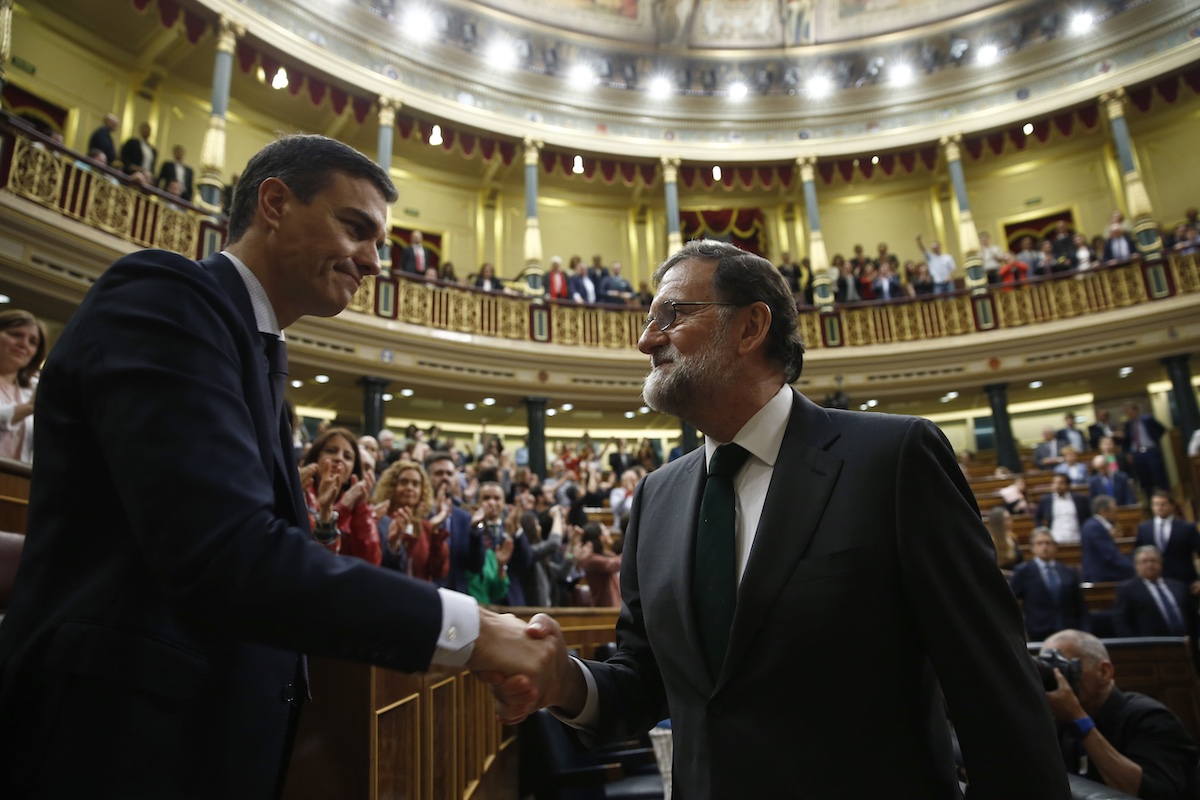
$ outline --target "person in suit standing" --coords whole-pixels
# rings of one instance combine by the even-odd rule
[[[628,444],[626,439],[618,437],[615,441],[615,450],[608,455],[609,467],[615,476],[620,476],[633,467],[635,463],[635,459],[632,453],[628,452]]]
[[[1091,450],[1096,451],[1100,450],[1100,446],[1101,440],[1107,437],[1113,437],[1115,432],[1109,423],[1110,415],[1108,409],[1098,409],[1096,412],[1096,421],[1088,427],[1089,439],[1089,443]]]
[[[1163,576],[1163,558],[1155,545],[1143,545],[1135,549],[1133,556],[1136,576],[1118,585],[1115,602],[1114,621],[1117,636],[1125,637],[1187,636],[1195,640],[1196,618],[1195,599],[1184,582]]]
[[[119,118],[114,114],[110,113],[105,115],[102,125],[96,128],[88,139],[87,154],[102,153],[105,159],[104,163],[112,167],[117,162],[117,151],[112,135],[119,125]]]
[[[588,268],[580,261],[576,266],[575,273],[569,280],[569,289],[571,297],[577,303],[596,304],[598,297],[597,283],[591,278]]]
[[[1076,426],[1076,419],[1074,413],[1067,413],[1064,418],[1065,427],[1056,432],[1057,437],[1061,445],[1073,447],[1080,453],[1086,450],[1086,443],[1083,434]]]
[[[420,276],[424,276],[428,265],[428,255],[423,245],[423,233],[419,231],[412,231],[410,244],[401,251],[400,266],[402,272]]]
[[[622,275],[622,266],[620,262],[614,261],[607,276],[602,279],[599,285],[599,298],[602,302],[613,305],[625,305],[633,295],[632,285]]]
[[[1110,471],[1107,459],[1103,454],[1097,454],[1092,461],[1092,475],[1089,481],[1089,497],[1093,498],[1101,494],[1112,496],[1118,505],[1129,505],[1137,503],[1127,474],[1121,470]]]
[[[1087,610],[1077,570],[1056,561],[1057,545],[1047,528],[1036,528],[1031,535],[1030,545],[1034,555],[1033,559],[1017,565],[1013,572],[1010,585],[1015,596],[1022,601],[1025,626],[1029,641],[1042,641],[1055,632],[1064,628],[1087,629]]]
[[[1043,430],[1043,441],[1036,445],[1032,456],[1034,467],[1039,470],[1053,470],[1063,459],[1061,451],[1064,443],[1057,436],[1057,432],[1051,427],[1047,426]]]
[[[1160,441],[1165,431],[1164,426],[1154,418],[1152,414],[1141,414],[1138,404],[1129,404],[1126,409],[1126,419],[1124,425],[1124,445],[1132,460],[1134,475],[1148,496],[1156,489],[1170,490],[1162,452],[1160,446]]]
[[[1092,582],[1107,582],[1125,580],[1134,574],[1133,566],[1128,557],[1121,553],[1115,541],[1117,514],[1116,503],[1112,497],[1101,495],[1091,501],[1092,516],[1083,523],[1081,530],[1081,580]]]
[[[1126,261],[1138,255],[1137,244],[1118,221],[1110,225],[1108,238],[1104,242],[1102,258],[1105,263]]]
[[[636,492],[624,542],[616,654],[604,663],[576,662],[544,700],[595,744],[628,738],[670,715],[674,729],[674,792],[691,800],[739,797],[898,797],[937,800],[960,797],[942,701],[943,692],[961,744],[973,797],[1068,797],[1046,699],[1025,650],[1021,620],[965,479],[945,438],[925,419],[822,409],[792,389],[804,358],[791,292],[777,269],[765,260],[723,242],[692,240],[657,269],[658,292],[638,345],[652,363],[643,394],[651,408],[678,416],[705,434],[705,445],[647,475]],[[518,720],[538,705],[522,695],[523,679],[517,676],[497,686],[501,719]],[[530,634],[562,636],[553,625]]]
[[[139,127],[139,135],[126,140],[121,147],[120,157],[125,173],[132,175],[137,171],[143,174],[149,183],[154,178],[157,155],[157,150],[149,141],[152,131],[149,122],[142,122]]]
[[[181,185],[182,189],[178,195],[187,202],[192,202],[194,196],[193,169],[184,163],[185,151],[183,145],[176,145],[173,149],[173,160],[163,162],[157,181],[157,187],[165,189],[171,182],[176,181]]]
[[[1200,595],[1200,580],[1195,567],[1193,556],[1200,553],[1200,533],[1195,525],[1176,516],[1176,506],[1172,497],[1166,491],[1155,491],[1151,499],[1152,519],[1138,525],[1135,546],[1155,545],[1161,554],[1163,563],[1162,572],[1167,578],[1184,582],[1192,595]]]
[[[562,258],[558,256],[553,256],[550,261],[550,269],[546,275],[547,296],[551,299],[567,299],[569,295],[568,276],[562,271]]]
[[[37,404],[38,434],[24,554],[0,641],[0,797],[69,797],[274,797],[280,793],[301,704],[309,694],[305,653],[364,661],[412,672],[437,663],[540,677],[563,656],[556,643],[531,639],[523,623],[476,608],[473,600],[356,559],[339,558],[318,542],[335,530],[337,517],[320,512],[310,534],[283,395],[287,369],[282,330],[304,315],[332,316],[343,310],[363,279],[380,271],[377,249],[385,239],[386,206],[398,196],[385,170],[345,144],[318,136],[287,136],[265,147],[248,163],[231,212],[228,249],[199,262],[166,251],[142,250],[123,257],[102,274],[65,328],[43,371]]]

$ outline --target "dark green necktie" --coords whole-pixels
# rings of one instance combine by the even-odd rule
[[[711,458],[699,514],[695,557],[694,600],[707,662],[713,679],[717,678],[724,660],[735,609],[737,589],[736,514],[736,499],[732,479],[750,455],[747,451],[734,443],[717,447]]]

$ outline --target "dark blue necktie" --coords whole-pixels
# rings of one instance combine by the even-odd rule
[[[273,404],[275,418],[279,418],[282,412],[288,368],[286,348],[285,344],[277,335],[269,333],[261,333],[264,344],[264,352],[267,360],[269,381]]]
[[[1185,635],[1186,631],[1182,618],[1174,600],[1161,583],[1152,584],[1159,595],[1162,605],[1165,619],[1172,634],[1177,635]]]
[[[737,596],[736,505],[733,478],[749,456],[747,451],[735,444],[728,444],[717,448],[711,458],[699,514],[695,557],[694,602],[706,658],[713,680],[717,678],[724,660],[735,609]]]
[[[1061,586],[1061,581],[1052,564],[1047,564],[1044,571],[1045,580],[1048,589],[1052,597],[1057,604]]]

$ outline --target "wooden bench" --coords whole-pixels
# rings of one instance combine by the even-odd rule
[[[1136,505],[1118,507],[1116,529],[1115,533],[1118,540],[1127,537],[1135,537],[1137,527],[1144,519],[1144,512],[1143,507]],[[1013,514],[1014,535],[1020,545],[1027,547],[1032,530],[1035,526],[1034,514]]]

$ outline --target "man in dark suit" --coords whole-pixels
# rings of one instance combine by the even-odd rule
[[[622,275],[622,266],[620,262],[613,262],[609,274],[600,281],[599,288],[600,301],[613,305],[624,305],[633,295],[632,285]]]
[[[419,231],[412,231],[410,245],[401,250],[400,267],[401,271],[410,274],[423,276],[429,264],[429,256],[423,245],[423,233]]]
[[[1091,501],[1092,516],[1083,523],[1081,530],[1081,577],[1084,582],[1107,582],[1125,580],[1134,574],[1133,566],[1128,557],[1121,553],[1115,541],[1117,514],[1114,498],[1102,494]]]
[[[1062,452],[1064,442],[1059,439],[1056,430],[1048,426],[1043,429],[1043,441],[1038,443],[1035,447],[1032,458],[1034,467],[1040,470],[1052,470],[1063,461]]]
[[[120,157],[125,173],[133,175],[135,171],[141,172],[145,177],[147,182],[153,181],[157,156],[157,150],[149,141],[152,131],[149,122],[142,122],[139,127],[139,136],[128,138],[121,148]]]
[[[545,699],[596,743],[626,739],[670,715],[674,732],[674,792],[690,800],[743,797],[959,798],[942,697],[957,729],[974,798],[1068,797],[1047,704],[1025,652],[1020,617],[953,451],[931,422],[919,419],[821,409],[791,388],[803,365],[793,297],[782,276],[769,262],[724,243],[693,240],[668,259],[655,274],[660,287],[638,346],[652,361],[643,392],[649,406],[680,417],[706,434],[705,446],[647,475],[637,491],[625,537],[616,654],[606,662],[579,664]],[[520,719],[534,705],[520,698],[520,677],[499,686],[501,718]]]
[[[1114,437],[1115,432],[1109,423],[1110,415],[1108,409],[1098,409],[1096,412],[1096,421],[1088,427],[1090,449],[1096,451],[1100,450],[1100,444],[1102,438],[1109,437]]]
[[[1138,525],[1135,546],[1154,545],[1162,555],[1163,566],[1162,571],[1166,578],[1177,580],[1188,586],[1191,594],[1200,594],[1200,583],[1194,563],[1193,556],[1200,553],[1200,533],[1195,525],[1176,516],[1176,507],[1172,497],[1166,491],[1155,491],[1151,500],[1152,519]]]
[[[454,486],[459,480],[458,467],[451,452],[439,451],[430,454],[425,460],[425,468],[428,474],[432,491],[439,505],[442,497],[450,497],[453,504],[447,523],[447,528],[450,532],[448,539],[450,554],[450,568],[441,585],[463,594],[469,594],[468,584],[469,572],[478,573],[483,571],[484,557],[482,536],[473,535],[471,513],[459,506]]]
[[[112,135],[120,124],[116,115],[110,113],[105,116],[103,124],[94,131],[89,138],[87,149],[87,154],[102,153],[105,159],[104,163],[110,166],[114,165],[117,159],[116,147]]]
[[[1055,561],[1057,545],[1047,528],[1038,528],[1033,531],[1030,545],[1035,558],[1018,564],[1014,569],[1010,585],[1015,596],[1022,601],[1026,632],[1030,641],[1040,641],[1063,628],[1087,629],[1087,610],[1081,587],[1078,570]]]
[[[1110,471],[1106,457],[1101,454],[1094,457],[1092,461],[1092,476],[1089,480],[1089,497],[1093,498],[1102,494],[1112,496],[1118,505],[1129,505],[1137,503],[1127,474],[1121,470]]]
[[[1110,225],[1108,238],[1104,242],[1102,257],[1104,262],[1121,261],[1126,261],[1138,254],[1136,244],[1132,237],[1126,232],[1120,223],[1114,223]]]
[[[615,479],[619,482],[620,478],[625,472],[633,467],[635,463],[635,459],[632,453],[628,452],[627,440],[623,438],[617,438],[615,445],[615,451],[609,454],[609,467],[613,474]]]
[[[173,159],[163,162],[157,180],[157,186],[165,190],[173,182],[178,182],[181,187],[179,196],[187,202],[192,202],[194,189],[193,178],[193,169],[184,163],[185,151],[183,145],[176,145],[173,150]]]
[[[1117,590],[1114,613],[1114,623],[1117,635],[1123,637],[1186,636],[1195,638],[1196,618],[1195,598],[1190,594],[1187,584],[1177,580],[1163,577],[1163,559],[1154,545],[1144,545],[1135,549],[1133,560],[1137,575],[1121,583]]]
[[[385,171],[352,148],[322,136],[294,136],[269,144],[248,163],[230,220],[228,249],[199,263],[166,251],[142,250],[118,260],[97,281],[62,333],[43,371],[38,394],[38,438],[26,546],[0,644],[0,797],[274,797],[279,793],[301,703],[309,692],[304,652],[360,660],[407,671],[424,670],[434,662],[537,676],[562,653],[530,651],[524,624],[477,609],[473,600],[352,558],[340,558],[312,538],[336,536],[336,516],[319,517],[310,536],[283,398],[287,362],[280,331],[305,314],[331,316],[341,312],[365,276],[377,274],[387,206],[397,195]]]
[[[1126,420],[1124,424],[1124,445],[1132,460],[1134,475],[1148,496],[1156,489],[1170,490],[1160,443],[1165,431],[1164,426],[1154,418],[1152,414],[1141,414],[1138,404],[1130,404],[1126,409]]]
[[[1067,413],[1064,418],[1064,428],[1058,430],[1056,436],[1060,443],[1065,446],[1070,446],[1075,448],[1077,452],[1081,453],[1085,451],[1087,446],[1083,433],[1076,426],[1076,419],[1074,413]]]
[[[575,273],[569,280],[569,288],[570,296],[575,302],[593,304],[597,302],[599,296],[598,291],[598,283],[592,279],[586,266],[581,262],[575,267]]]
[[[1049,527],[1057,542],[1066,543],[1078,541],[1083,524],[1091,514],[1088,499],[1070,492],[1069,478],[1064,473],[1056,473],[1051,480],[1051,492],[1040,499],[1035,514],[1035,525]]]

